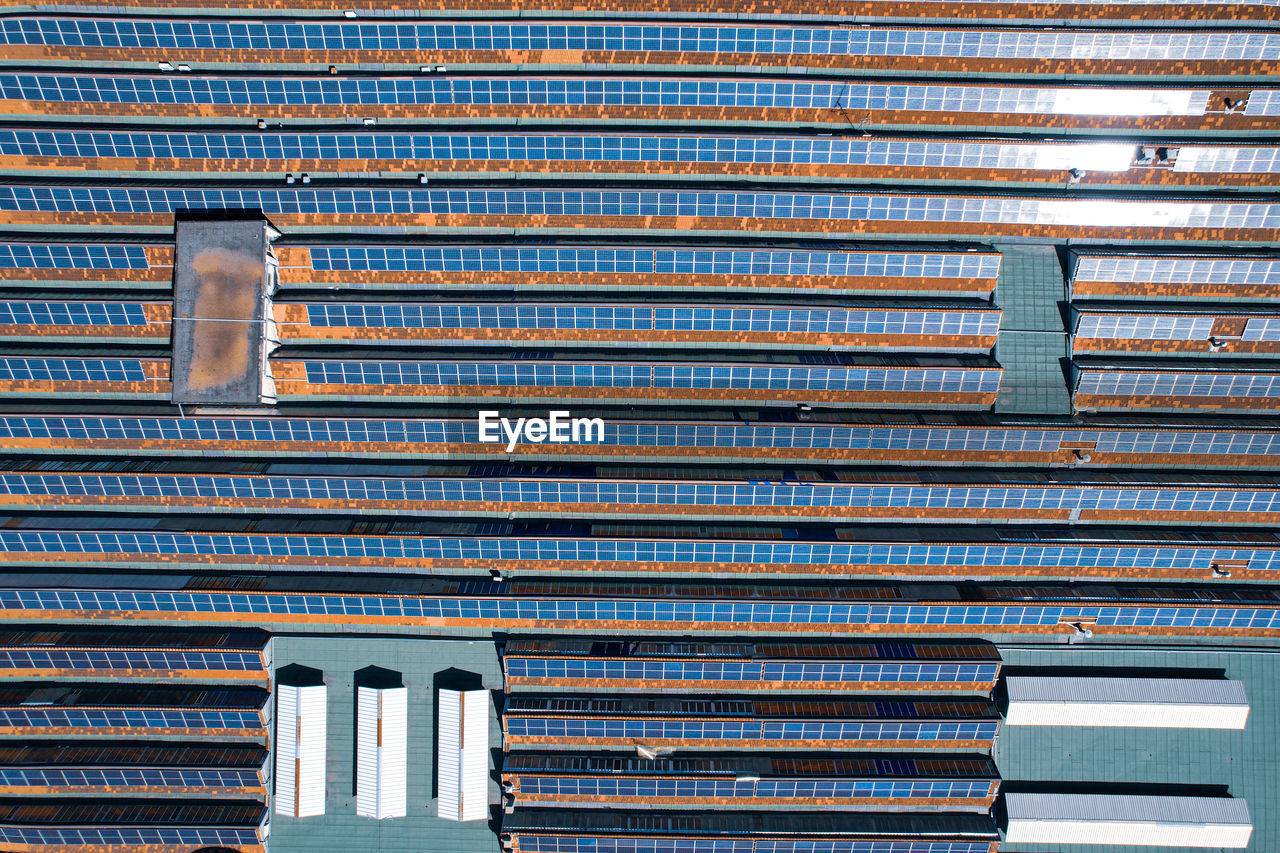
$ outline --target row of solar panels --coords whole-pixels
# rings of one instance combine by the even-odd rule
[[[256,801],[176,802],[122,798],[105,801],[70,799],[56,806],[45,805],[28,799],[0,800],[0,843],[22,850],[111,849],[175,851],[228,846],[247,851],[262,851],[259,829],[266,823],[266,807]]]
[[[545,516],[713,519],[887,523],[894,520],[936,524],[968,519],[1008,523],[1179,524],[1194,518],[1197,525],[1271,526],[1280,515],[1280,491],[1271,482],[1201,477],[1193,484],[1149,478],[1104,483],[1044,482],[1027,485],[1022,477],[975,479],[961,483],[870,485],[859,482],[792,482],[736,479],[706,480],[438,477],[415,478],[181,474],[115,474],[0,473],[0,507],[12,512],[67,510],[121,513],[189,512],[233,515],[264,512],[306,512],[310,515],[485,516],[539,518]]]
[[[0,44],[45,47],[46,51],[27,51],[20,59],[54,61],[72,56],[57,47],[101,48],[93,57],[104,63],[137,58],[140,50],[186,53],[192,58],[204,58],[200,51],[216,50],[221,56],[205,64],[226,64],[235,61],[237,51],[322,51],[375,52],[385,63],[419,62],[425,51],[437,61],[470,64],[475,54],[498,57],[518,51],[576,51],[617,53],[614,63],[652,64],[627,54],[660,52],[707,54],[703,63],[741,64],[741,55],[755,55],[755,64],[796,66],[800,56],[863,58],[866,66],[895,67],[885,60],[915,58],[993,60],[1023,59],[1090,60],[1079,65],[1085,70],[1100,60],[1173,62],[1264,61],[1280,59],[1280,37],[1264,32],[1131,31],[889,28],[885,27],[685,26],[639,23],[607,25],[590,22],[509,23],[505,22],[334,22],[132,18],[12,17],[0,22]],[[825,67],[850,65],[829,60],[814,63]],[[413,51],[411,60],[397,56],[392,51]]]
[[[627,643],[572,640],[526,641],[514,640],[500,648],[506,692],[543,689],[624,692],[647,691],[711,692],[718,691],[838,691],[842,692],[943,691],[991,692],[1000,673],[999,657],[992,646],[980,642],[869,644],[709,644],[650,641]]]
[[[141,231],[169,230],[177,211],[260,210],[284,230],[362,225],[386,229],[389,216],[403,217],[396,229],[510,227],[513,220],[551,230],[568,226],[646,231],[785,232],[848,240],[853,234],[882,235],[1076,238],[1272,242],[1280,225],[1280,205],[1265,202],[1026,197],[962,195],[896,195],[735,191],[571,189],[383,189],[372,187],[325,189],[306,187],[224,189],[132,186],[11,185],[0,187],[0,208],[13,226],[96,230],[106,220]]]
[[[0,840],[23,847],[104,845],[110,847],[166,849],[214,844],[258,845],[265,815],[266,704],[270,695],[263,689],[167,686],[150,680],[131,685],[85,681],[58,683],[56,678],[183,677],[166,668],[187,667],[196,678],[213,674],[201,668],[202,663],[235,668],[213,659],[237,654],[256,658],[260,670],[265,634],[247,632],[191,633],[51,629],[44,632],[10,631],[6,639],[30,644],[0,652],[0,675],[42,678],[37,682],[8,682],[0,687],[0,731],[10,739],[0,750],[0,792],[20,800],[0,802]],[[66,648],[66,644],[93,643],[138,647],[148,639],[171,647],[192,646],[200,650],[121,648],[108,649]],[[229,645],[257,647],[257,652],[215,651],[205,647]]]
[[[986,352],[994,345],[1002,314],[997,310],[949,308],[816,308],[751,306],[542,303],[519,304],[315,303],[274,305],[274,318],[279,339],[285,343],[395,346],[408,343],[438,346],[480,345],[599,346],[641,341],[655,347],[713,343],[723,348],[783,345],[793,348],[854,349],[881,348],[896,351]],[[1125,312],[1077,309],[1072,340],[1075,354],[1102,353],[1280,355],[1280,316],[1261,314]],[[66,342],[169,343],[171,310],[166,302],[0,302],[0,340]]]
[[[417,247],[387,246],[278,246],[284,290],[339,286],[344,289],[406,288],[423,290],[537,287],[553,286],[562,291],[638,287],[648,291],[716,292],[729,289],[769,291],[943,293],[954,295],[989,295],[994,288],[1001,256],[988,252],[864,252],[776,249],[585,247],[494,247],[457,245]],[[1146,299],[1185,298],[1273,301],[1280,283],[1280,259],[1264,257],[1078,253],[1074,255],[1070,271],[1073,299],[1118,298],[1128,294]],[[0,264],[7,286],[119,286],[169,288],[171,279],[172,247],[162,245],[50,244],[4,243],[0,245]]]
[[[1050,15],[1055,22],[1061,15],[1058,5],[1077,10],[1092,21],[1168,20],[1167,10],[1150,0],[1021,0],[1013,4],[990,0],[966,0],[941,6],[930,2],[887,3],[882,0],[864,0],[851,11],[847,0],[819,0],[807,3],[774,2],[760,11],[782,20],[813,20],[829,16],[912,20],[936,18],[975,21],[993,20],[1007,25],[1012,17],[1039,21]],[[448,15],[450,19],[484,18],[516,9],[528,17],[554,19],[564,16],[567,5],[549,0],[532,3],[493,2],[472,4],[433,2],[409,11],[396,4],[373,1],[361,7],[382,17],[391,13],[405,17]],[[609,9],[616,14],[625,14],[628,19],[674,20],[740,18],[740,9],[732,3],[654,5],[633,0],[618,0]],[[1277,5],[1275,0],[1187,0],[1195,14],[1177,18],[1179,22],[1247,21],[1268,20],[1269,7]],[[319,0],[293,0],[286,4],[256,9],[258,15],[273,17],[351,18],[356,12],[345,15]],[[146,0],[130,8],[154,10],[157,14],[190,14],[194,10],[160,0]],[[93,5],[80,0],[50,0],[38,4],[41,9],[72,9]],[[226,1],[197,7],[205,15],[225,15],[232,4]]]
[[[1080,466],[1166,467],[1180,465],[1203,467],[1271,467],[1280,455],[1280,432],[1273,429],[1223,426],[1188,429],[1102,425],[1083,427],[989,425],[985,426],[797,423],[609,420],[593,444],[577,447],[572,454],[585,457],[624,454],[642,458],[685,457],[684,449],[696,449],[698,457],[754,456],[757,450],[778,461],[816,460],[941,465],[960,461],[993,465],[1045,465],[1068,461]],[[151,452],[201,450],[251,457],[288,457],[303,452],[314,458],[415,459],[462,458],[495,454],[480,441],[478,422],[470,419],[349,419],[333,418],[0,416],[0,435],[15,449],[42,454],[86,453],[111,455],[145,449]]]
[[[259,577],[251,580],[260,591],[235,591],[236,578],[187,579],[191,588],[164,592],[97,588],[47,589],[29,587],[33,579],[10,578],[11,587],[0,591],[0,610],[7,618],[76,621],[121,620],[146,623],[179,620],[192,624],[251,624],[257,626],[385,624],[389,617],[405,628],[459,628],[488,631],[682,632],[695,621],[703,632],[777,631],[780,625],[790,632],[903,634],[928,625],[931,632],[1070,634],[1086,624],[1095,632],[1120,631],[1133,634],[1219,636],[1271,636],[1280,626],[1280,607],[1273,592],[1253,587],[1203,586],[1190,590],[1165,587],[1037,587],[989,590],[996,596],[962,600],[958,590],[914,591],[904,600],[902,588],[858,589],[850,596],[847,588],[751,588],[745,597],[741,589],[707,587],[684,590],[654,583],[646,587],[543,584],[530,595],[529,584],[437,584],[432,589],[394,594],[288,592],[287,578],[271,591],[260,588],[273,580]]]
[[[12,796],[60,796],[109,794],[113,796],[168,794],[195,795],[266,795],[262,769],[268,752],[262,745],[245,743],[203,744],[149,740],[135,742],[95,738],[90,741],[71,742],[52,739],[41,741],[9,741],[0,748],[0,792]]]
[[[437,575],[518,572],[523,575],[616,573],[667,575],[721,573],[737,576],[772,576],[913,577],[947,575],[1006,577],[1033,572],[1044,579],[1058,577],[1202,579],[1239,570],[1242,577],[1280,578],[1280,547],[1273,542],[1251,544],[1236,534],[1218,543],[1206,532],[1199,540],[1118,544],[1046,542],[989,543],[813,541],[736,541],[711,538],[695,529],[685,533],[691,538],[654,539],[609,537],[585,538],[522,535],[505,531],[490,537],[208,533],[0,531],[0,562],[10,566],[152,570],[162,567],[229,571],[270,568],[274,572],[325,572]]]
[[[500,305],[489,304],[447,305],[345,303],[274,306],[275,334],[286,344],[330,344],[464,346],[614,346],[641,343],[654,346],[738,349],[766,346],[802,349],[883,349],[891,351],[929,351],[978,354],[991,350],[999,330],[999,310],[764,307],[542,304]],[[0,302],[0,340],[35,343],[101,343],[168,345],[170,338],[171,307],[167,303],[87,302]]]
[[[310,178],[350,172],[401,180],[419,170],[425,178],[474,175],[486,179],[495,172],[588,173],[594,176],[668,175],[672,164],[680,164],[686,175],[722,176],[831,181],[893,178],[898,185],[914,181],[1066,183],[1176,187],[1254,187],[1275,182],[1263,176],[1280,173],[1278,148],[1266,146],[1208,146],[1113,143],[1038,143],[719,136],[435,136],[394,133],[261,135],[46,131],[0,131],[0,171],[18,174],[61,172],[188,173],[197,171],[240,182],[305,170]]]
[[[992,126],[1043,128],[1054,133],[1096,130],[1100,118],[1113,130],[1144,133],[1189,130],[1257,131],[1269,127],[1268,119],[1280,113],[1280,90],[1245,82],[1194,89],[1134,85],[1107,87],[950,82],[789,80],[710,77],[499,77],[440,75],[413,77],[241,77],[89,74],[49,70],[0,73],[0,114],[29,120],[33,103],[47,114],[93,114],[97,119],[126,118],[133,122],[157,122],[175,118],[198,118],[203,122],[249,125],[251,113],[278,121],[347,118],[357,106],[365,117],[411,126],[418,122],[466,124],[481,117],[510,121],[519,115],[545,120],[575,117],[602,124],[660,118],[679,125],[750,118],[752,114],[784,124],[812,124],[848,127],[847,113],[856,113],[866,127],[891,127],[918,132],[920,125],[950,125],[953,131],[988,132]],[[147,105],[146,114],[138,114],[135,105]]]
[[[507,815],[546,806],[603,810],[631,829],[630,809],[699,809],[722,817],[725,809],[769,807],[963,810],[985,812],[994,802],[999,783],[993,762],[976,752],[990,748],[999,722],[987,697],[994,688],[1001,662],[994,646],[980,641],[829,642],[638,640],[516,637],[499,644],[506,694],[500,714],[505,756],[500,770]],[[706,749],[761,751],[704,753]],[[918,749],[915,754],[882,751]]]
[[[525,808],[504,817],[501,832],[505,844],[512,853],[699,853],[714,849],[715,853],[940,853],[995,853],[997,835],[994,823],[988,815],[967,814],[867,813],[822,813],[786,814],[776,811],[732,812],[614,812],[603,810]]]
[[[109,629],[52,627],[47,629],[9,629],[0,631],[0,677],[61,677],[114,678],[134,676],[222,681],[267,678],[265,649],[268,635],[262,632],[233,630],[216,632],[195,630],[177,632],[138,630],[123,632]]]
[[[266,690],[268,634],[257,630],[155,630],[142,627],[49,627],[10,627],[0,632],[0,730],[7,738],[0,748],[0,796],[21,798],[0,803],[0,840],[21,849],[98,845],[126,849],[165,849],[224,842],[257,846],[268,794],[264,770],[269,694]]]
[[[812,404],[845,408],[990,409],[1003,382],[1001,367],[917,361],[911,366],[822,366],[656,362],[597,362],[545,360],[431,362],[284,360],[270,362],[276,398],[283,403],[328,402],[477,404],[535,400],[590,405],[672,404],[734,406],[791,406]],[[1280,397],[1280,371],[1240,363],[1232,368],[1155,362],[1122,368],[1076,361],[1071,368],[1075,408],[1084,412],[1189,411],[1258,413],[1274,410]],[[0,387],[8,397],[55,399],[71,394],[104,398],[163,401],[169,398],[169,362],[165,359],[0,358]]]
[[[137,630],[126,632],[88,628],[80,629],[11,629],[0,632],[0,677],[62,677],[115,678],[135,675],[156,678],[172,677],[210,681],[266,678],[265,633],[244,631],[189,631],[177,632]]]

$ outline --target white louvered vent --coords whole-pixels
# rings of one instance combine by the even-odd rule
[[[280,684],[277,689],[275,791],[275,814],[297,817],[321,816],[325,813],[326,753],[327,745],[327,688],[323,685],[300,687]]]
[[[407,689],[403,687],[383,688],[359,687],[357,691],[357,710],[356,813],[361,816],[379,819],[405,817],[407,812]]]
[[[457,691],[441,689],[438,694],[437,749],[439,796],[438,816],[444,819],[463,821],[487,819],[489,806],[488,792],[489,742],[489,696],[486,690]]]

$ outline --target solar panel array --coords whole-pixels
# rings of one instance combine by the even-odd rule
[[[1121,254],[1109,255],[1081,253],[1073,261],[1072,293],[1079,306],[1072,343],[1074,405],[1078,412],[1123,412],[1134,411],[1256,414],[1274,410],[1271,387],[1280,375],[1266,360],[1280,353],[1280,316],[1274,315],[1280,268],[1274,259],[1264,257]],[[1193,148],[1189,168],[1211,168],[1216,158]]]
[[[593,444],[574,447],[575,455],[632,453],[658,458],[696,448],[701,455],[718,457],[765,452],[776,458],[879,460],[890,458],[900,464],[944,465],[960,461],[968,465],[1048,464],[1079,447],[1091,448],[1091,458],[1082,467],[1122,466],[1273,467],[1280,456],[1280,433],[1268,429],[1219,427],[1211,428],[1129,427],[1065,428],[1053,426],[901,426],[816,423],[778,423],[642,421],[609,421]],[[447,454],[454,458],[482,458],[487,455],[475,419],[428,419],[424,420],[194,417],[179,418],[0,416],[0,437],[47,454],[88,450],[97,455],[167,447],[194,447],[207,452],[229,448],[245,456],[303,451],[312,456],[340,455],[344,458],[408,458]]]
[[[171,171],[183,171],[182,160],[222,160],[255,161],[253,169],[287,168],[290,162],[312,162],[317,170],[337,168],[330,161],[439,161],[439,170],[467,169],[469,162],[488,164],[484,168],[513,168],[515,164],[598,162],[626,172],[642,164],[798,165],[915,167],[920,169],[1057,171],[1105,159],[1106,171],[1127,169],[1136,158],[1132,146],[1083,143],[999,143],[934,141],[920,139],[882,140],[781,137],[664,135],[540,135],[536,136],[389,134],[217,134],[0,131],[0,154],[33,159],[32,166],[42,169],[67,167],[83,158],[92,158],[100,168],[109,159],[154,159]],[[1179,147],[1174,173],[1249,174],[1280,172],[1276,147]]]
[[[11,741],[0,750],[0,792],[30,805],[28,812],[0,803],[0,836],[15,844],[172,845],[206,843],[256,844],[266,791],[262,771],[268,734],[267,690],[235,688],[249,678],[266,686],[265,634],[243,631],[173,632],[105,627],[0,631],[0,671],[6,678],[0,694],[0,729]],[[243,802],[220,815],[202,809],[218,809],[229,797]],[[185,811],[171,811],[168,804],[186,796]]]
[[[1209,202],[854,194],[727,191],[588,190],[276,189],[198,189],[43,185],[39,186],[0,186],[0,211],[9,212],[15,224],[71,224],[85,229],[101,214],[146,214],[138,223],[153,226],[169,221],[181,210],[259,210],[289,226],[334,224],[338,215],[359,215],[375,227],[388,217],[455,216],[459,227],[501,227],[506,217],[547,217],[553,227],[588,227],[589,218],[615,218],[623,229],[644,230],[643,217],[708,219],[707,231],[715,231],[716,220],[771,220],[765,224],[742,223],[737,227],[750,233],[768,228],[835,235],[861,230],[890,234],[929,232],[940,236],[978,233],[973,226],[986,225],[983,234],[1035,233],[1065,237],[1075,229],[1132,228],[1139,234],[1156,237],[1170,229],[1183,229],[1199,238],[1222,229],[1246,239],[1263,239],[1280,228],[1280,204],[1257,202]]]
[[[540,104],[690,106],[922,111],[968,113],[1027,113],[1135,116],[1158,115],[1201,115],[1208,109],[1211,90],[1121,87],[1108,89],[1106,100],[1094,96],[1090,105],[1088,89],[964,84],[930,85],[906,81],[893,85],[877,83],[732,79],[557,78],[517,79],[474,77],[458,78],[364,78],[360,79],[217,77],[165,78],[96,76],[64,73],[27,74],[10,72],[0,76],[0,94],[11,100],[96,103],[247,105],[296,104],[536,105]],[[1251,93],[1246,111],[1268,116],[1276,106],[1275,90],[1261,88]]]
[[[114,48],[119,56],[128,56],[121,49],[218,50],[229,58],[239,50],[430,51],[447,56],[449,52],[486,51],[498,52],[571,50],[630,53],[650,52],[897,57],[942,57],[1039,59],[1198,60],[1272,60],[1280,58],[1280,38],[1264,33],[1233,32],[1222,35],[1192,32],[1042,32],[859,28],[662,26],[648,24],[614,25],[543,24],[331,23],[283,22],[269,25],[259,21],[38,18],[7,19],[0,26],[0,44]]]
[[[301,660],[314,635],[393,635],[409,660],[419,633],[483,644],[502,636],[498,832],[511,853],[994,853],[1001,644],[1151,641],[1265,646],[1280,635],[1280,433],[1269,416],[1280,407],[1280,231],[1276,1],[774,1],[744,17],[741,3],[619,0],[585,12],[550,0],[335,9],[317,0],[284,0],[260,9],[141,0],[130,10],[51,0],[0,18],[0,43],[13,58],[0,74],[0,512],[0,676],[0,846],[264,850],[273,670]],[[190,275],[227,285],[239,268],[224,256],[185,256],[200,218],[270,220],[264,253],[245,269],[259,406],[191,404],[185,327],[233,337],[227,299],[185,305]],[[599,433],[582,441],[492,440],[476,412],[600,419]],[[386,845],[494,846],[485,826],[431,833],[426,801],[376,830]],[[349,824],[344,758],[329,767],[330,829],[356,848],[370,832]],[[276,820],[273,845],[312,848],[307,821]],[[415,798],[426,758],[413,738],[406,757]]]

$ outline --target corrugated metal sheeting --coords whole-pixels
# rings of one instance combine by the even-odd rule
[[[1006,679],[1009,700],[1005,721],[1007,725],[1051,725],[1169,728],[1245,729],[1250,708],[1242,682],[1232,680],[1011,676]]]
[[[438,817],[459,821],[488,819],[489,795],[489,696],[486,690],[456,690],[440,689],[438,698],[437,749],[439,791]]]
[[[1253,827],[1245,800],[1229,798],[1011,793],[1005,797],[1008,814],[1006,842],[1020,844],[1102,844],[1241,849],[1248,846]]]
[[[275,789],[275,814],[299,817],[324,816],[325,806],[327,727],[327,689],[324,685],[296,686],[280,684],[277,690]]]
[[[407,814],[407,689],[403,687],[374,688],[362,686],[357,689],[357,708],[356,813],[361,816],[379,819],[403,817]]]

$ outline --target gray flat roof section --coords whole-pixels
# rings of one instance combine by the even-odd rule
[[[1177,649],[1104,647],[1087,642],[1071,646],[1049,647],[1000,646],[1006,667],[1064,668],[1123,668],[1173,676],[1204,677],[1210,670],[1242,683],[1251,707],[1245,730],[1060,726],[1002,726],[993,754],[1002,775],[1004,793],[1043,792],[1146,794],[1168,796],[1230,796],[1250,803],[1255,829],[1246,851],[1270,853],[1280,849],[1280,814],[1272,806],[1280,789],[1280,741],[1273,736],[1280,727],[1280,651],[1250,648],[1191,651]],[[1203,853],[1204,849],[1121,845],[1005,844],[1001,853],[1152,853],[1156,848],[1167,853]]]
[[[499,839],[487,821],[457,822],[439,819],[433,792],[435,765],[434,687],[437,678],[454,670],[481,675],[483,688],[494,690],[502,686],[494,642],[487,640],[438,640],[347,636],[331,637],[277,637],[272,641],[275,668],[296,664],[323,670],[328,692],[327,812],[322,816],[298,819],[272,814],[269,847],[272,853],[355,853],[361,851],[391,853],[499,853]],[[379,820],[356,816],[354,786],[355,672],[373,666],[401,673],[408,695],[407,817]],[[495,714],[490,717],[490,748],[501,749],[501,737]],[[490,802],[499,803],[498,782],[490,780]]]
[[[1211,821],[1238,824],[1249,824],[1249,811],[1244,800],[1226,798],[1105,795],[1009,794],[1006,798],[1009,814],[1044,819],[1141,820],[1175,823]]]
[[[1007,679],[1006,686],[1011,701],[1135,702],[1144,703],[1248,705],[1246,694],[1242,682],[1228,680],[1190,679],[1032,676],[1012,676]]]

